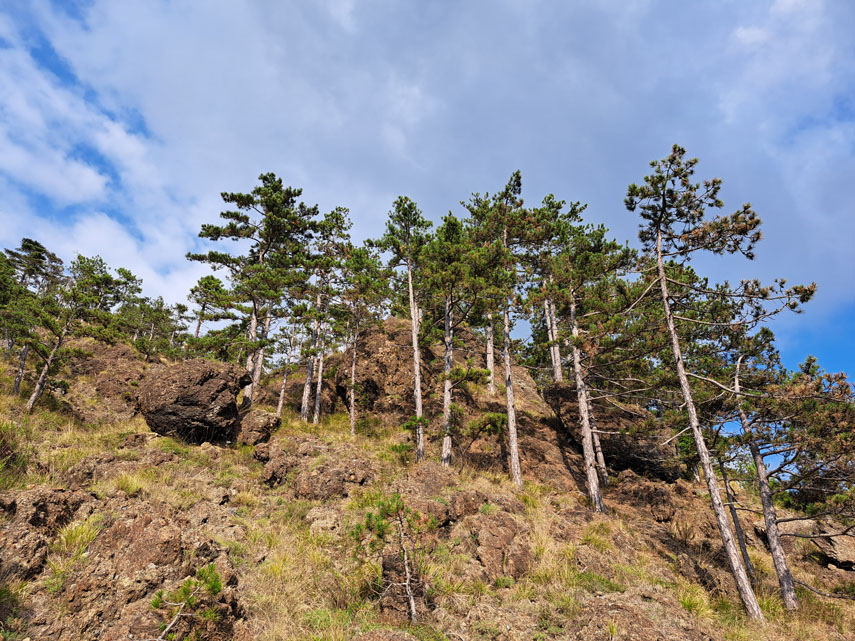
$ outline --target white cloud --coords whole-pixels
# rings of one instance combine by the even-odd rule
[[[11,19],[0,10],[0,37],[13,45],[0,50],[0,144],[10,151],[0,165],[9,187],[0,215],[19,234],[26,230],[11,213],[26,201],[24,187],[55,200],[58,211],[31,219],[60,243],[90,248],[115,237],[117,266],[125,256],[155,294],[176,290],[201,268],[184,260],[202,223],[214,221],[221,208],[220,191],[250,191],[260,172],[275,171],[325,211],[336,205],[351,206],[357,238],[380,233],[386,212],[399,192],[413,196],[434,220],[474,191],[496,190],[516,168],[522,169],[527,200],[536,203],[546,193],[590,202],[590,220],[608,222],[617,237],[634,239],[638,222],[620,204],[626,184],[645,175],[649,159],[664,156],[674,141],[700,157],[699,176],[722,175],[728,210],[750,199],[764,219],[767,238],[750,270],[820,283],[820,305],[830,310],[854,300],[846,279],[855,267],[850,247],[855,215],[846,195],[853,170],[852,120],[839,105],[855,88],[852,11],[823,1],[666,5],[649,1],[598,3],[459,3],[451,9],[432,3],[357,3],[347,0],[318,3],[207,3],[203,12],[195,1],[128,3],[94,0],[84,5],[82,21],[69,16],[56,4],[41,0],[33,5],[34,22],[81,84],[69,87],[31,58]],[[100,159],[79,153],[81,145],[94,149]],[[714,275],[738,275],[727,266]]]

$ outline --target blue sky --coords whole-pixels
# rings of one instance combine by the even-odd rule
[[[217,218],[221,191],[248,191],[260,172],[274,171],[326,210],[338,205],[350,207],[358,239],[379,234],[393,198],[406,193],[435,221],[474,191],[496,191],[516,168],[522,170],[526,201],[536,203],[546,194],[589,203],[588,221],[606,223],[617,238],[636,243],[637,219],[622,207],[626,185],[645,176],[650,160],[664,156],[675,141],[699,158],[698,177],[721,176],[727,211],[749,200],[765,223],[756,261],[716,260],[699,264],[712,278],[785,277],[792,283],[817,281],[820,293],[803,314],[774,324],[788,365],[814,352],[827,369],[855,371],[855,292],[855,208],[850,191],[855,169],[855,6],[848,0],[682,2],[677,0],[416,2],[331,0],[314,2],[150,0],[146,2],[7,0],[0,8],[0,245],[11,248],[25,235],[36,237],[64,257],[99,253],[112,265],[129,267],[143,278],[146,292],[179,302],[204,269],[182,257],[197,246],[199,225]]]

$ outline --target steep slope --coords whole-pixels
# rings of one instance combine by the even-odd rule
[[[501,437],[483,436],[459,446],[451,469],[439,467],[435,440],[425,464],[413,465],[411,435],[397,427],[409,411],[406,398],[390,400],[390,391],[410,384],[407,368],[383,364],[385,358],[411,363],[397,347],[395,326],[366,347],[364,381],[374,380],[378,391],[372,407],[366,399],[358,435],[350,437],[345,415],[331,413],[316,427],[287,418],[268,444],[242,448],[187,444],[151,433],[140,418],[87,424],[59,411],[42,410],[28,418],[12,396],[8,370],[0,373],[0,420],[4,458],[0,535],[0,611],[4,639],[157,639],[170,623],[176,639],[351,639],[364,632],[401,629],[423,640],[610,639],[848,639],[855,622],[855,608],[847,601],[822,600],[803,590],[804,611],[794,616],[782,611],[759,519],[748,511],[743,522],[760,579],[759,593],[770,622],[753,625],[742,616],[702,488],[681,479],[671,483],[641,476],[626,467],[604,492],[608,515],[595,517],[588,507],[577,449],[570,431],[548,409],[523,369],[513,370],[521,401],[521,445],[526,486],[518,490],[508,481]],[[787,540],[796,578],[826,592],[854,584],[855,572],[837,567],[811,540]],[[408,606],[394,528],[379,540],[366,515],[378,515],[399,494],[408,514],[405,533],[410,545],[419,626],[407,625]],[[503,405],[475,386],[456,400],[465,405],[467,421]],[[741,503],[754,508],[754,497],[734,484]],[[205,581],[211,563],[221,586],[216,591]],[[175,616],[182,598],[192,592],[196,602]],[[339,373],[332,370],[330,389],[339,390]]]

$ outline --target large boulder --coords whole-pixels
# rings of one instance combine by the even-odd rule
[[[140,388],[138,399],[139,409],[151,430],[162,435],[176,436],[191,443],[234,441],[240,429],[240,418],[236,401],[239,391],[250,382],[249,374],[237,365],[194,359],[169,366],[148,375]]]

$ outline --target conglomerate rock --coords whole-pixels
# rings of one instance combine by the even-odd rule
[[[191,443],[235,441],[240,428],[240,418],[236,401],[239,392],[250,380],[249,374],[237,365],[194,359],[172,365],[149,374],[139,390],[139,408],[151,430],[162,435],[176,436]]]

